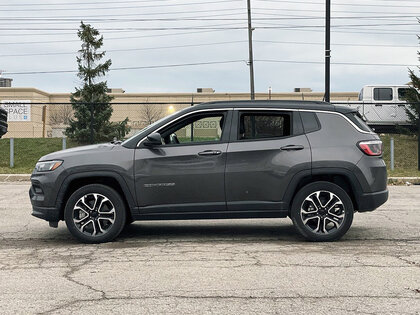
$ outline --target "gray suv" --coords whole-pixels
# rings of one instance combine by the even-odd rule
[[[85,146],[52,153],[40,158],[31,177],[32,184],[29,192],[34,216],[47,220],[52,227],[57,227],[58,221],[64,220],[70,232],[82,242],[95,243],[110,241],[117,237],[126,225],[136,220],[219,219],[240,218],[273,218],[290,217],[298,232],[307,239],[313,241],[330,241],[339,239],[351,226],[354,212],[371,211],[383,204],[388,198],[386,166],[382,158],[382,143],[377,135],[368,127],[355,110],[319,102],[287,101],[235,101],[207,103],[184,109],[149,126],[124,142]]]

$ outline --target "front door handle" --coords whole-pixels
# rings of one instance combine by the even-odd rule
[[[218,155],[219,155],[223,152],[219,150],[204,150],[206,151],[199,152],[198,155],[203,156]]]
[[[300,145],[287,145],[282,147],[279,149],[286,151],[295,151],[304,149],[304,146]]]

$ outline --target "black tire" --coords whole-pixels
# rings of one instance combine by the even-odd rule
[[[74,192],[67,201],[64,213],[64,218],[68,229],[73,236],[82,242],[87,243],[101,243],[111,241],[117,237],[125,226],[126,218],[126,211],[124,202],[119,194],[113,189],[107,186],[99,184],[91,184],[82,187]],[[99,207],[95,205],[95,199],[98,203],[102,201],[99,205],[100,209],[96,209],[96,217],[94,209]],[[81,232],[81,225],[89,221],[93,221],[84,226]],[[80,213],[85,217],[80,220]],[[80,200],[85,196],[82,203]],[[76,223],[79,218],[80,224]],[[89,207],[84,207],[85,203]],[[104,232],[101,232],[102,228]],[[85,209],[80,209],[82,207]]]
[[[352,200],[346,192],[339,186],[330,182],[318,181],[307,185],[300,189],[293,199],[290,216],[297,231],[306,239],[310,241],[334,241],[340,239],[348,230],[352,224],[354,211]],[[316,202],[321,199],[321,203]]]

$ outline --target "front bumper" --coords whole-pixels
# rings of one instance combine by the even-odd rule
[[[388,189],[382,191],[370,193],[365,193],[359,196],[357,201],[358,207],[358,212],[363,212],[372,211],[374,210],[386,202],[388,199],[389,194]]]
[[[33,216],[52,222],[56,222],[63,219],[62,211],[57,201],[58,189],[61,185],[57,185],[57,177],[60,172],[38,173],[34,172],[31,177],[31,187],[29,191],[29,195],[33,209],[32,214]]]
[[[50,208],[33,206],[33,208],[32,215],[38,218],[43,219],[47,221],[53,222],[57,222],[61,220],[60,215],[59,209],[55,208]]]

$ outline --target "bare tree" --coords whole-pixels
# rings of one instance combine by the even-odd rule
[[[71,105],[71,104],[66,105],[62,104],[64,105],[50,105],[50,109],[49,122],[52,125],[69,125],[70,121],[73,117],[73,111]]]
[[[163,114],[163,110],[161,105],[145,103],[146,104],[140,105],[140,109],[141,119],[144,124],[149,125],[153,123],[161,118]]]

